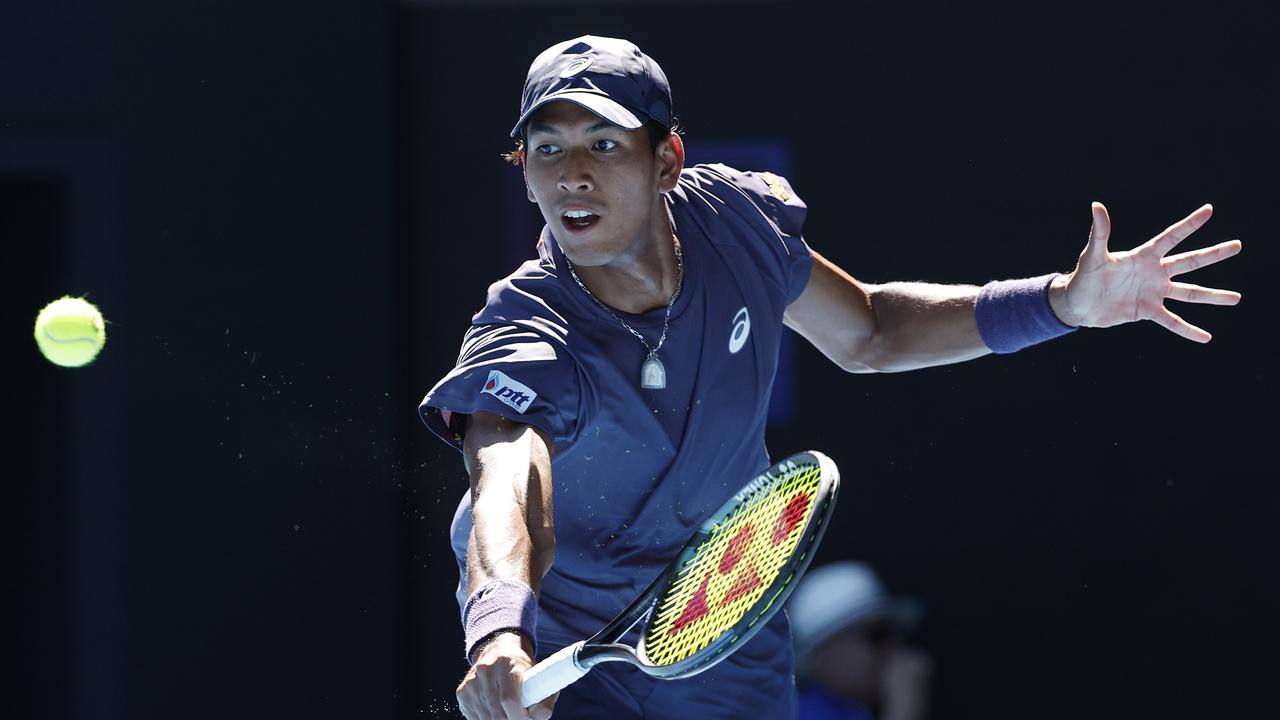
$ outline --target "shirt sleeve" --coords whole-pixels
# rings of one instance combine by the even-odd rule
[[[763,242],[760,248],[760,259],[784,292],[788,304],[798,298],[807,285],[812,267],[812,257],[803,236],[803,225],[807,215],[807,206],[795,192],[786,178],[771,172],[741,171],[725,165],[712,165],[716,172],[737,189],[749,204],[743,209],[745,213],[756,213],[763,218]]]
[[[511,325],[475,325],[466,332],[456,366],[429,391],[419,406],[420,417],[430,430],[461,451],[463,441],[464,417],[478,411],[484,411],[541,429],[550,437],[558,450],[576,437],[581,401],[579,369],[563,344],[528,328]]]

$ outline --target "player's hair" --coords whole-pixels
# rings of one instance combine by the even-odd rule
[[[656,121],[651,120],[646,123],[652,150],[656,152],[659,143],[673,134],[684,134],[677,117],[672,115],[672,126],[669,128]],[[520,166],[523,158],[527,143],[527,130],[522,128],[521,135],[516,139],[515,146],[511,151],[500,154],[500,158],[513,165]]]

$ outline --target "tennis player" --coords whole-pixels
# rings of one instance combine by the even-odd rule
[[[461,571],[458,592],[470,668],[456,690],[460,709],[471,720],[556,717],[577,720],[652,718],[793,718],[796,704],[787,618],[781,613],[739,651],[699,676],[677,681],[655,680],[622,663],[609,663],[535,707],[520,707],[520,676],[533,662],[594,633],[643,591],[695,529],[742,481],[770,465],[764,441],[768,401],[784,324],[849,373],[903,371],[1014,351],[1084,327],[1107,327],[1146,318],[1189,340],[1206,343],[1211,335],[1167,310],[1165,300],[1233,306],[1238,293],[1171,281],[1173,277],[1239,253],[1238,240],[1170,256],[1168,252],[1211,217],[1207,204],[1134,250],[1111,253],[1108,212],[1094,202],[1091,234],[1073,272],[973,286],[861,282],[811,249],[801,235],[807,208],[785,177],[715,164],[686,168],[667,78],[656,62],[627,40],[584,35],[552,46],[534,58],[525,81],[512,154],[545,221],[534,258],[489,288],[486,305],[471,319],[456,365],[421,401],[421,417],[432,430],[461,450],[470,481],[450,531]]]

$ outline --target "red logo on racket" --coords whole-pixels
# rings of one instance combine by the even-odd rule
[[[700,585],[670,629],[667,635],[674,635],[708,615],[713,607],[726,607],[746,596],[764,584],[756,567],[757,554],[754,550],[756,545],[764,541],[776,546],[782,543],[800,525],[809,510],[811,498],[808,493],[801,492],[795,494],[786,505],[782,507],[770,531],[766,533],[757,533],[753,524],[749,522],[740,528],[728,542],[716,567],[708,571]],[[719,599],[709,598],[710,582],[714,574],[727,575],[736,571],[736,574]],[[745,567],[738,567],[745,558]]]

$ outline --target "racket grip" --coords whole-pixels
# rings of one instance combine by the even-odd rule
[[[521,704],[527,708],[545,699],[585,675],[589,669],[580,667],[576,661],[576,652],[584,645],[584,641],[579,641],[556,652],[525,672],[522,677]]]

